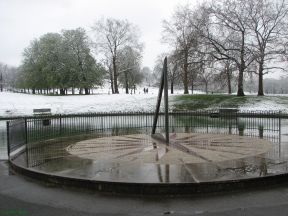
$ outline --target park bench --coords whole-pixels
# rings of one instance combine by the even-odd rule
[[[46,108],[42,109],[33,109],[33,115],[36,116],[42,116],[51,115],[51,109],[49,108]]]
[[[239,110],[236,108],[219,108],[219,111],[218,112],[214,112],[210,114],[211,119],[212,118],[227,117],[236,117]]]
[[[33,115],[36,117],[41,117],[50,116],[51,114],[51,109],[49,108],[44,108],[42,109],[33,109]],[[48,118],[43,118],[42,120],[41,118],[43,126],[49,126],[51,124],[51,120]]]
[[[219,111],[220,116],[223,117],[236,117],[239,110],[236,108],[220,108]]]

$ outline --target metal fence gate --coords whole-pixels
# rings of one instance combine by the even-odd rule
[[[27,141],[27,124],[26,119],[19,119],[15,120],[9,121],[7,123],[7,144],[8,158],[15,156],[18,153],[25,149],[25,148]]]

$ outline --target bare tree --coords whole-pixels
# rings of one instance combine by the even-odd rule
[[[191,89],[191,93],[194,94],[195,87],[199,86],[198,80],[200,69],[200,64],[190,64],[188,69],[189,71],[189,80]]]
[[[179,76],[179,63],[176,56],[172,54],[173,55],[168,56],[168,74],[168,78],[170,82],[170,88],[171,94],[174,94],[174,86],[178,80]]]
[[[113,79],[114,89],[112,89],[112,93],[119,94],[118,85],[118,77],[119,73],[118,68],[118,62],[119,52],[126,46],[134,47],[143,46],[139,42],[139,31],[136,26],[130,23],[126,20],[119,20],[111,18],[103,19],[96,22],[92,28],[96,36],[95,40],[95,44],[99,47],[101,51],[105,53],[109,53],[111,59],[113,71]]]
[[[159,85],[160,83],[160,79],[162,72],[163,63],[163,59],[167,56],[167,53],[164,53],[160,54],[156,57],[155,64],[154,64],[152,76],[155,81],[154,85]]]
[[[209,91],[208,90],[209,85],[213,80],[215,77],[215,72],[214,63],[213,59],[209,59],[209,58],[200,62],[198,66],[199,70],[199,75],[198,79],[200,83],[204,84],[206,94],[208,94]]]
[[[121,51],[118,58],[119,62],[119,72],[118,70],[119,77],[119,81],[124,85],[126,94],[129,94],[129,88],[134,88],[136,84],[138,84],[142,81],[142,77],[143,77],[140,72],[140,68],[142,56],[141,55],[142,49],[138,50],[131,48],[133,47],[125,46]]]
[[[182,73],[181,72],[183,82],[184,90],[184,94],[189,94],[188,87],[189,83],[188,70],[190,62],[189,61],[189,57],[192,51],[196,45],[196,38],[197,40],[195,29],[190,25],[190,21],[193,14],[191,10],[187,4],[183,6],[179,6],[175,11],[170,21],[164,20],[163,25],[164,30],[163,33],[163,41],[169,44],[175,50],[174,54],[177,58],[178,66],[181,67]]]
[[[225,87],[227,87],[227,91],[229,95],[230,94],[232,93],[232,82],[234,79],[234,73],[237,69],[233,61],[229,60],[224,60],[219,62],[218,67],[217,69],[221,71],[220,72],[217,77],[217,81],[218,79],[221,84],[222,84],[222,88]]]
[[[170,83],[170,91],[172,95],[174,92],[174,85],[179,82],[180,76],[180,71],[179,62],[177,54],[175,54],[175,51],[171,53],[163,53],[157,56],[154,67],[154,71],[153,69],[155,79],[159,82],[162,72],[163,62],[163,60],[166,56],[168,60],[167,70],[168,74],[168,80]]]
[[[268,63],[272,60],[276,58],[276,55],[282,54],[283,50],[281,44],[287,33],[287,18],[288,10],[286,0],[277,1],[265,0],[257,0],[253,1],[249,1],[248,9],[249,11],[249,18],[250,18],[248,23],[250,28],[253,33],[255,43],[251,44],[254,49],[257,65],[258,63],[258,96],[264,96],[263,85],[263,76],[269,72],[269,69],[275,69],[280,67],[269,67]]]
[[[6,64],[0,62],[0,91],[1,93],[4,89],[5,87],[7,90],[11,90],[13,88],[17,88],[19,77],[19,69],[16,67],[10,66]]]
[[[145,81],[145,83],[144,84],[150,87],[155,81],[153,78],[153,74],[151,73],[153,73],[149,67],[146,66],[141,69],[141,73],[143,74]]]
[[[247,6],[250,0],[222,0],[212,4],[204,10],[205,16],[210,18],[209,23],[207,26],[205,34],[203,35],[206,39],[209,45],[213,48],[213,52],[210,53],[215,59],[220,60],[230,60],[234,62],[238,69],[238,85],[237,96],[244,96],[243,82],[244,80],[244,72],[247,68],[255,59],[254,55],[249,46],[250,40],[250,36],[251,32],[248,25],[249,17]]]
[[[114,92],[114,83],[113,68],[112,62],[110,58],[108,56],[110,55],[103,55],[105,56],[103,60],[102,58],[102,62],[104,66],[106,69],[106,80],[108,80],[110,84],[111,91],[114,95],[115,90]]]

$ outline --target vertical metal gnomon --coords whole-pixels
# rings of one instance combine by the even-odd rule
[[[162,93],[164,89],[164,95],[165,121],[165,141],[168,145],[169,141],[169,124],[168,105],[168,82],[167,63],[167,57],[165,57],[164,61],[163,66],[160,84],[157,101],[156,108],[153,121],[152,134],[153,135],[155,134],[156,130],[157,123],[160,110],[160,106],[162,97]]]

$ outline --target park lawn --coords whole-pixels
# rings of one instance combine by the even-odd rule
[[[178,110],[207,110],[223,108],[237,108],[241,110],[269,110],[273,111],[277,110],[281,111],[286,112],[288,111],[288,96],[265,96],[259,97],[254,95],[250,95],[243,97],[239,97],[235,95],[212,94],[208,95],[204,94],[200,94],[198,95],[185,95],[175,96],[171,98],[172,105],[171,109],[175,111]]]
[[[0,92],[0,117],[21,116],[33,115],[33,109],[50,108],[53,115],[54,114],[64,114],[87,113],[116,112],[155,112],[155,108],[157,100],[158,90],[157,88],[151,89],[150,88],[148,94],[137,93],[132,95],[121,92],[121,94],[117,95],[107,94],[108,90],[104,89],[102,93],[91,95],[72,95],[68,97],[66,96],[52,96],[34,95],[6,92]],[[204,94],[186,95],[181,94],[183,91],[179,91],[173,95],[169,94],[169,110],[214,110],[221,107],[230,108],[237,108],[241,111],[280,111],[288,113],[288,95],[278,95],[258,97],[254,95],[250,95],[243,97],[238,97],[235,95],[217,94],[209,95]],[[163,103],[160,110],[164,110]]]

